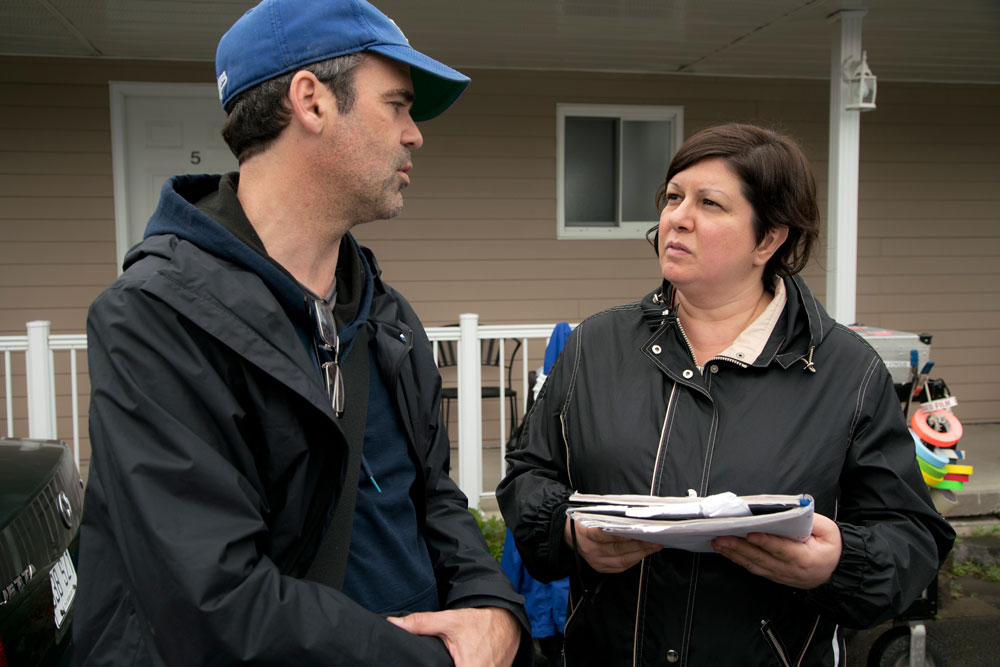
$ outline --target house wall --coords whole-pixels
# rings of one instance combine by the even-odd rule
[[[658,269],[650,247],[642,240],[621,241],[555,240],[555,108],[557,103],[604,103],[684,105],[686,135],[712,124],[733,120],[758,122],[790,133],[800,141],[815,167],[825,220],[828,147],[828,83],[816,81],[537,72],[475,71],[469,90],[444,117],[425,123],[425,144],[415,156],[412,186],[406,192],[406,209],[396,220],[363,226],[355,234],[377,251],[387,279],[411,298],[418,313],[431,325],[455,321],[461,312],[477,312],[486,323],[577,321],[603,308],[639,297],[657,285]],[[933,377],[943,377],[960,403],[955,413],[967,421],[1000,421],[1000,132],[1000,86],[881,83],[877,111],[862,115],[857,320],[868,325],[932,334]],[[825,244],[803,274],[814,293],[825,296]]]
[[[825,215],[827,157],[828,85],[821,81],[509,71],[469,71],[474,83],[446,115],[421,125],[426,144],[417,152],[404,212],[397,219],[361,226],[355,234],[377,252],[386,279],[408,296],[427,326],[457,322],[460,313],[477,312],[484,323],[576,322],[599,309],[638,298],[656,285],[659,269],[646,241],[555,240],[555,109],[557,102],[684,105],[686,134],[715,123],[736,120],[766,124],[796,136],[815,165]],[[933,334],[934,377],[944,377],[960,402],[956,412],[965,421],[1000,421],[1000,186],[1000,86],[879,83],[878,110],[862,116],[857,320],[870,325]],[[54,333],[83,332],[87,305],[116,275],[108,81],[211,82],[212,64],[0,58],[0,335],[22,335],[27,320],[50,319]],[[803,274],[820,298],[825,294],[824,247]],[[14,367],[15,394],[23,395],[23,368]],[[536,345],[530,367],[539,366],[542,350]]]

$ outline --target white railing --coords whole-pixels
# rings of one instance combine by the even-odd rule
[[[540,360],[555,324],[507,325],[479,326],[477,314],[462,314],[459,327],[428,327],[427,333],[433,345],[436,360],[439,341],[458,341],[457,366],[458,407],[457,412],[458,483],[469,499],[470,505],[478,507],[480,500],[494,495],[492,491],[483,493],[483,448],[481,386],[481,340],[499,339],[500,359],[505,360],[504,339],[519,339],[521,343],[519,354],[521,366],[520,405],[523,416],[529,390],[528,381],[530,359]],[[58,439],[57,421],[55,351],[69,351],[72,445],[76,464],[80,465],[80,402],[77,361],[77,351],[86,350],[86,334],[50,335],[50,323],[46,321],[27,322],[27,336],[0,336],[0,350],[3,354],[5,380],[4,389],[7,437],[15,437],[14,418],[13,353],[25,353],[25,365],[28,438]],[[502,477],[509,419],[506,413],[506,366],[502,363],[498,366],[499,406],[499,475]],[[531,339],[541,343],[540,351],[532,357],[529,347]]]
[[[55,351],[69,351],[70,377],[72,447],[77,468],[80,464],[80,426],[77,351],[86,350],[86,334],[56,335],[50,334],[50,321],[35,321],[26,323],[27,334],[23,336],[0,336],[0,346],[4,359],[4,386],[6,429],[6,437],[15,437],[12,352],[25,352],[25,370],[28,431],[27,437],[38,439],[58,439],[57,430]]]

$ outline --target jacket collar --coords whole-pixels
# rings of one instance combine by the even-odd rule
[[[146,239],[142,245],[145,257],[160,257],[166,262],[143,280],[142,290],[157,297],[200,328],[265,372],[306,398],[319,409],[332,415],[332,408],[308,350],[301,342],[299,333],[283,308],[263,281],[249,277],[245,271],[233,270],[234,265],[211,255],[198,247],[173,235],[157,235]]]
[[[785,369],[798,362],[814,373],[816,369],[812,362],[812,352],[822,341],[834,326],[834,322],[808,288],[799,275],[782,277],[786,294],[786,302],[784,311],[773,330],[759,357],[753,362],[753,366],[764,367],[775,361]],[[673,300],[675,287],[664,279],[660,287],[646,295],[640,302],[643,319],[652,332],[676,321],[668,306]]]

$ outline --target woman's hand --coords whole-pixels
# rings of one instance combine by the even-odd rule
[[[840,530],[836,523],[823,515],[814,514],[812,535],[803,543],[781,537],[759,533],[750,533],[746,539],[728,536],[716,538],[712,543],[715,551],[752,573],[782,584],[801,589],[811,589],[828,582],[840,559],[842,546]]]
[[[662,549],[662,545],[608,534],[599,528],[588,528],[577,523],[575,528],[577,550],[587,563],[596,571],[607,574],[623,572],[639,562],[645,557]],[[564,526],[564,540],[572,549],[574,545],[571,530],[571,520],[567,517]]]

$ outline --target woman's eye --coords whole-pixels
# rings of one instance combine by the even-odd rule
[[[667,193],[665,198],[667,202],[678,202],[681,200],[681,196],[676,193]]]
[[[708,206],[718,207],[721,208],[721,206],[717,203],[712,200],[706,198],[706,199],[703,200],[703,203]]]

